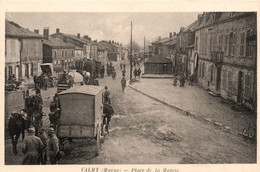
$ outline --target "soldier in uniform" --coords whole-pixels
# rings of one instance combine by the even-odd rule
[[[40,138],[34,135],[35,133],[35,129],[33,128],[29,128],[28,132],[28,136],[25,138],[23,148],[23,152],[25,155],[25,156],[22,163],[24,165],[35,165],[40,164],[40,159],[39,152],[41,152],[44,147],[44,146]]]
[[[42,126],[42,118],[43,114],[42,109],[42,105],[39,105],[39,106],[38,110],[35,111],[33,115],[34,120],[33,121],[33,125],[35,129],[35,135],[37,136],[39,135],[39,131]]]
[[[109,102],[105,102],[104,104],[103,111],[104,116],[103,117],[103,124],[101,133],[103,133],[103,127],[105,124],[105,130],[108,134],[109,132],[109,125],[111,118],[114,113],[114,112],[113,108]]]
[[[50,160],[50,163],[53,164],[57,164],[57,159],[56,157],[59,151],[59,140],[55,134],[55,130],[53,128],[49,128],[48,133],[50,140],[49,139],[48,152]]]
[[[45,133],[44,129],[40,129],[40,130],[39,134],[40,133],[39,137],[41,140],[44,146],[41,152],[40,153],[40,160],[41,164],[47,164],[47,150],[48,138],[46,132]]]
[[[105,86],[105,92],[103,94],[103,100],[104,98],[103,102],[110,102],[109,95],[110,95],[110,91],[109,91],[107,86]]]
[[[123,77],[121,80],[122,93],[123,92],[124,92],[126,85],[126,79]]]

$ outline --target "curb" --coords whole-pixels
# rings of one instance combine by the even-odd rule
[[[191,117],[200,121],[202,121],[207,124],[214,126],[217,129],[219,129],[230,134],[235,135],[233,136],[238,136],[239,133],[238,133],[233,130],[228,126],[226,126],[210,118],[205,118],[201,117],[197,114],[192,113],[188,111],[186,111],[173,105],[161,100],[154,97],[139,90],[140,89],[135,88],[129,84],[128,86],[132,89],[148,97],[165,105],[175,110],[175,111],[187,116]]]

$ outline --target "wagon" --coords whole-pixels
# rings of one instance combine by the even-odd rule
[[[59,76],[59,74],[63,72],[63,67],[61,66],[56,66],[54,67],[52,63],[44,63],[40,65],[42,70],[42,73],[46,75],[48,78],[48,87],[52,86],[55,87],[57,83],[57,80]]]
[[[60,124],[57,131],[57,135],[62,143],[66,139],[70,140],[73,139],[95,139],[97,148],[98,151],[101,144],[100,140],[101,134],[101,127],[103,111],[102,95],[103,91],[103,87],[100,86],[84,85],[83,86],[73,87],[58,94],[60,102]]]

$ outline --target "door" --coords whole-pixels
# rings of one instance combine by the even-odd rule
[[[217,72],[216,85],[216,91],[220,91],[221,75],[221,67],[217,67]]]
[[[242,99],[243,87],[243,81],[242,83],[243,79],[243,72],[239,71],[238,78],[238,88],[237,101],[238,103],[242,103]]]

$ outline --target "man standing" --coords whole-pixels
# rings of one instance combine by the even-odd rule
[[[126,72],[124,68],[122,71],[122,76],[125,77],[125,74]]]
[[[141,73],[141,70],[139,66],[138,72],[138,76],[140,80]]]
[[[103,94],[103,100],[104,98],[103,102],[110,102],[109,98],[110,92],[111,91],[109,91],[107,86],[105,86],[105,92]]]
[[[43,151],[42,150],[44,146],[40,138],[34,135],[35,133],[35,129],[33,128],[29,128],[28,132],[28,136],[26,137],[24,141],[23,152],[25,155],[25,156],[22,163],[24,165],[36,165],[40,163],[40,160],[39,151]]]
[[[57,164],[57,159],[56,157],[59,151],[59,140],[55,134],[55,132],[53,128],[49,128],[48,133],[50,139],[49,142],[48,149],[50,161],[51,164]]]
[[[126,79],[123,77],[121,80],[122,93],[123,92],[124,92],[126,85]]]
[[[48,138],[46,132],[45,133],[44,129],[41,129],[39,133],[40,133],[39,137],[41,140],[44,146],[41,152],[40,153],[40,160],[41,164],[47,164],[47,148]]]

